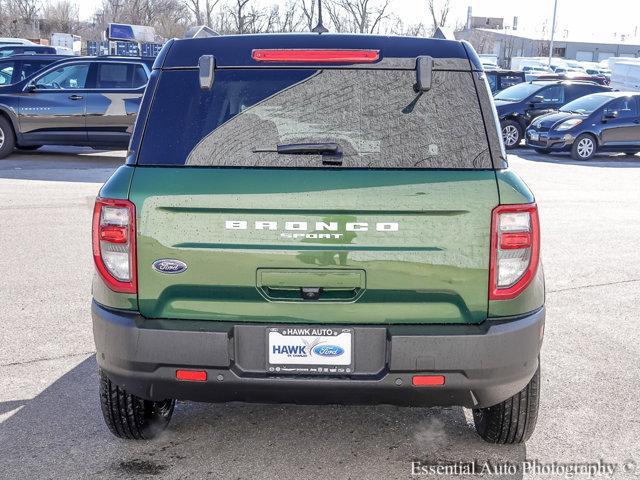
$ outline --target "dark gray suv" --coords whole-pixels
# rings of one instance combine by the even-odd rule
[[[53,63],[31,76],[11,85],[0,87],[0,158],[6,157],[17,147],[23,149],[36,149],[45,144],[89,146],[104,148],[126,148],[149,76],[151,62],[136,58],[102,57],[74,57]]]

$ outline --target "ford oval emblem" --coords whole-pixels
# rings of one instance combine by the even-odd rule
[[[160,259],[153,262],[152,267],[155,271],[166,274],[176,274],[181,273],[187,270],[187,264],[179,260],[173,259]]]
[[[342,355],[346,351],[342,347],[335,345],[316,345],[312,350],[313,353],[320,356],[329,357],[334,357]]]

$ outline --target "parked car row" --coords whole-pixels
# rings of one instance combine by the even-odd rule
[[[609,152],[619,152],[634,155],[640,152],[640,93],[631,94],[624,92],[605,92],[585,96],[571,102],[560,108],[558,112],[545,115],[533,122],[526,132],[526,144],[541,153],[570,151],[575,160],[590,160],[598,151]]]
[[[633,154],[640,152],[640,95],[628,92],[615,92],[609,87],[591,82],[566,81],[534,81],[517,84],[495,94],[494,99],[501,126],[504,144],[507,149],[518,148],[524,138],[526,145],[541,153],[568,151],[576,160],[589,160],[599,151],[618,152]]]
[[[574,71],[568,72],[560,72],[560,68],[553,72],[548,72],[545,70],[536,70],[529,67],[522,71],[514,70],[504,70],[499,68],[491,69],[485,68],[485,73],[493,95],[511,86],[521,83],[536,81],[558,81],[565,80],[589,82],[607,86],[610,84],[610,80],[603,75],[594,75],[583,72],[578,72]]]

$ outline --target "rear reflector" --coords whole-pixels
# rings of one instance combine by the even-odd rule
[[[297,49],[279,50],[257,49],[252,51],[252,57],[255,61],[262,62],[297,63],[373,63],[379,59],[379,51],[375,50],[311,50]]]
[[[441,386],[445,384],[445,377],[441,375],[417,375],[412,377],[412,385],[417,387],[434,386]]]
[[[176,379],[183,381],[207,381],[207,375],[206,371],[200,370],[176,370]]]

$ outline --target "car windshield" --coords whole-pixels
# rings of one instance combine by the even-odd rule
[[[504,90],[498,93],[494,98],[497,100],[510,101],[514,102],[523,100],[531,95],[540,89],[541,85],[534,84],[528,83],[520,83]]]
[[[588,115],[592,113],[612,99],[610,96],[593,94],[582,97],[571,102],[560,108],[560,111]]]

